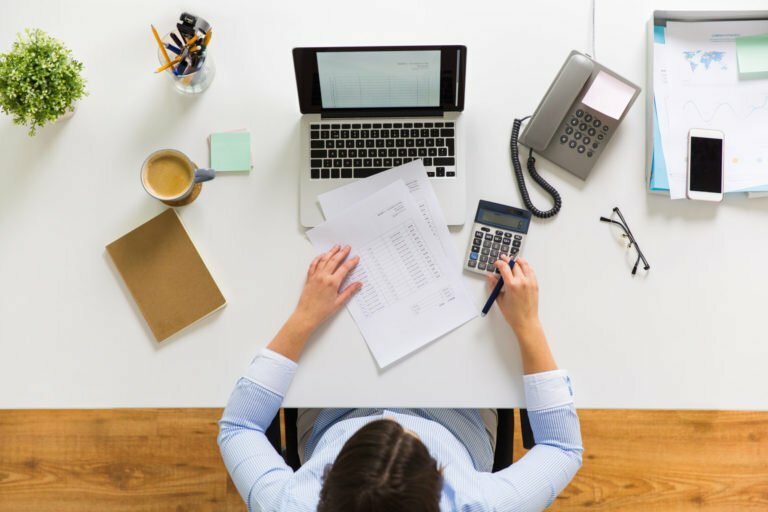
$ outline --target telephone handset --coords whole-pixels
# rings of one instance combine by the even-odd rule
[[[611,137],[640,92],[640,88],[587,56],[576,51],[572,51],[520,136],[518,141],[530,149],[527,166],[532,178],[554,198],[554,207],[547,211],[537,210],[531,203],[524,180],[517,147],[519,130],[526,118],[514,120],[511,142],[512,160],[521,194],[527,208],[537,217],[552,217],[559,211],[562,202],[557,191],[538,174],[535,168],[534,150],[542,156],[582,179],[586,178]]]

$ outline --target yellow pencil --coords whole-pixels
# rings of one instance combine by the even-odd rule
[[[150,25],[155,39],[162,52],[163,55],[166,62],[166,67],[171,65],[171,61],[166,50],[164,45],[161,40],[158,33],[153,25]]]
[[[204,38],[204,45],[206,48],[209,44],[211,39],[212,29],[209,29]]]
[[[169,62],[156,69],[155,73],[157,73],[161,72],[178,63],[181,61],[181,57],[177,57],[172,61],[169,60]]]

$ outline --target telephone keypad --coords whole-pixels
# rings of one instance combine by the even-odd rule
[[[586,157],[592,158],[611,128],[595,115],[587,112],[581,109],[578,109],[571,113],[570,119],[565,123],[563,131],[559,137],[560,144],[565,145],[574,150],[579,154],[586,154]]]

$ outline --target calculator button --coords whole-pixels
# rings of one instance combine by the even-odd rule
[[[582,123],[579,125],[579,129],[582,131],[584,131],[588,128],[586,123]]]
[[[602,141],[604,139],[604,135],[601,133],[597,135],[597,139],[600,141]]]
[[[585,146],[581,145],[577,147],[577,152],[581,154],[585,152],[586,149]]]
[[[477,266],[478,269],[481,270],[485,270],[486,268],[486,264],[484,263],[479,263]]]
[[[479,252],[480,250],[480,246],[474,245],[471,248],[472,251],[475,252]]]
[[[599,119],[595,119],[593,122],[593,126],[596,128],[599,128],[601,125],[602,124],[600,120]]]
[[[487,240],[491,240],[493,239],[493,235],[489,233],[488,232],[485,236],[486,241]]]
[[[519,248],[521,246],[521,242],[516,240],[517,241],[514,241],[512,245],[513,245],[514,248]]]
[[[588,131],[589,136],[595,136],[596,132],[597,131],[593,128],[589,128]]]
[[[593,152],[592,151],[588,151],[587,154],[587,156],[591,158],[593,156]]]
[[[566,126],[565,133],[568,135],[572,134],[574,131],[572,127],[568,126],[567,128]]]
[[[602,131],[604,132],[608,132],[609,130],[609,126],[605,125],[602,126]]]
[[[481,230],[487,232],[491,231],[490,230],[490,228],[486,227],[481,227]]]
[[[502,241],[502,237],[501,236],[498,236],[494,237],[494,242],[496,242],[500,243]]]
[[[481,255],[479,259],[480,262],[484,263],[488,262],[488,256],[484,255]]]
[[[471,252],[469,257],[471,261],[472,260],[477,260],[478,258],[478,252],[473,250],[473,252]]]
[[[504,237],[508,238],[512,236],[512,233],[508,232],[505,232],[504,235]]]
[[[494,258],[492,258],[488,261],[487,266],[487,270],[490,272],[494,270],[495,264],[494,266],[496,259]]]
[[[514,238],[516,240],[522,240],[522,235],[515,235]]]
[[[569,147],[571,148],[575,148],[577,146],[577,142],[574,140],[573,140],[569,143]]]
[[[585,136],[582,140],[582,143],[586,145],[590,144],[591,140],[590,138]]]
[[[576,111],[575,115],[580,118],[584,115],[584,112],[580,109]]]
[[[475,237],[481,237],[483,236],[483,232],[479,231],[476,231],[475,233]]]
[[[578,133],[575,133],[573,137],[577,140],[579,140],[581,138],[582,134],[580,132],[576,132]]]
[[[501,244],[498,242],[496,242],[492,244],[492,249],[497,250],[500,248]]]
[[[588,123],[592,121],[593,118],[592,117],[590,114],[586,114],[584,117],[584,121]]]
[[[492,246],[492,242],[489,240],[487,240],[483,242],[483,247],[488,248],[490,248]]]
[[[519,248],[515,247],[512,247],[511,250],[511,254],[515,254],[519,252]]]
[[[497,250],[493,250],[490,252],[490,256],[494,258],[494,259],[498,258],[499,254],[499,251]]]
[[[468,266],[471,268],[475,268],[477,264],[478,263],[474,260],[470,260],[469,262],[468,260]]]
[[[473,245],[480,245],[482,242],[482,236],[478,238],[477,237],[473,239]]]
[[[504,233],[503,232],[499,230],[496,230],[495,233],[495,235],[500,236]]]
[[[577,126],[579,123],[578,119],[572,118],[570,121],[571,126]]]
[[[599,146],[600,145],[596,142],[592,144],[593,149],[597,149]]]
[[[510,249],[509,245],[503,245],[500,249],[500,254],[508,254]]]
[[[490,253],[490,249],[486,248],[483,248],[481,252],[482,255],[488,255]]]
[[[567,142],[568,142],[568,137],[566,135],[562,135],[559,140],[560,140],[560,143],[563,144]]]

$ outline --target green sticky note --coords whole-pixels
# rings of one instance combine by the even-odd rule
[[[744,79],[763,79],[768,78],[768,34],[763,35],[751,36],[744,36],[736,38],[737,55],[739,74],[739,78]]]
[[[211,167],[217,172],[239,172],[250,171],[251,167],[250,132],[232,132],[230,133],[215,133],[211,135],[210,142],[210,157]]]

